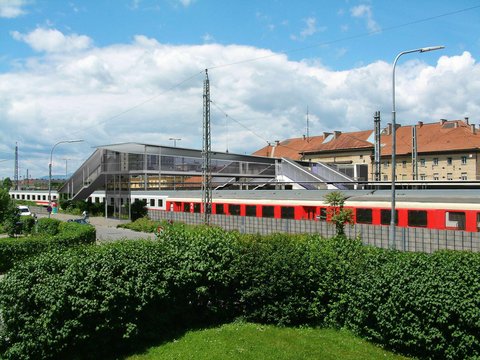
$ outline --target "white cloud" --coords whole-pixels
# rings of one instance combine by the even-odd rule
[[[26,0],[0,0],[0,18],[14,18],[22,15],[26,13],[25,12],[24,7],[30,2]]]
[[[25,62],[23,69],[0,74],[0,117],[2,121],[0,152],[13,152],[16,140],[19,144],[22,161],[31,161],[26,166],[34,177],[47,174],[48,159],[52,144],[62,139],[83,138],[85,143],[59,147],[54,154],[59,159],[65,157],[79,159],[77,165],[91,154],[93,146],[128,141],[170,145],[169,137],[182,138],[181,146],[200,149],[202,142],[203,69],[209,68],[212,101],[229,115],[225,126],[226,116],[212,105],[212,149],[224,151],[228,140],[229,152],[250,153],[264,146],[267,141],[303,136],[305,129],[305,109],[308,104],[310,115],[310,134],[320,134],[324,131],[353,131],[373,128],[373,112],[381,110],[383,125],[390,121],[391,99],[391,63],[377,62],[346,71],[332,71],[318,63],[289,61],[287,56],[248,46],[209,44],[193,46],[178,46],[163,44],[154,39],[138,35],[131,44],[121,44],[100,48],[90,47],[60,54],[51,52]],[[480,91],[480,66],[468,51],[456,56],[442,56],[435,67],[415,60],[402,62],[397,68],[396,87],[397,122],[406,125],[420,121],[433,122],[441,118],[453,119],[468,116],[474,121],[480,118],[480,106],[476,96]],[[0,176],[11,176],[12,163],[4,162],[0,164]],[[242,62],[238,60],[263,58],[259,61]],[[63,165],[57,159],[56,166]]]
[[[196,1],[194,0],[175,0],[178,1],[182,6],[187,7],[188,7]]]
[[[373,13],[370,6],[369,5],[361,4],[350,9],[351,14],[353,17],[366,19],[366,21],[367,29],[372,32],[377,32],[381,30],[381,28],[374,19],[373,14]]]
[[[326,27],[317,27],[316,18],[312,17],[307,17],[309,18],[304,19],[305,27],[300,31],[300,35],[299,36],[295,35],[291,35],[290,38],[293,40],[303,40],[308,37],[313,35],[318,32],[322,32],[326,30]]]
[[[54,53],[78,51],[87,49],[92,45],[92,41],[88,36],[75,34],[69,35],[65,35],[61,32],[55,29],[50,29],[38,28],[27,34],[23,34],[17,31],[11,32],[12,37],[16,40],[25,42],[27,44],[36,51],[41,52]]]

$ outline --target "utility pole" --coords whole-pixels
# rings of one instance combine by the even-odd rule
[[[14,174],[15,190],[18,190],[19,188],[19,175],[18,156],[18,143],[16,143],[15,150],[15,161],[14,170]]]
[[[380,162],[381,156],[381,136],[380,111],[376,111],[374,115],[374,134],[375,138],[374,159],[374,181],[380,181],[381,179],[381,166]]]
[[[202,161],[202,200],[204,215],[204,223],[208,226],[210,223],[210,216],[212,209],[212,195],[211,172],[211,143],[210,120],[210,88],[208,75],[208,71],[206,68],[205,73],[203,103],[203,138]]]

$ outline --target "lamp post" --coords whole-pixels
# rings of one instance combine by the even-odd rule
[[[180,141],[182,139],[180,138],[175,138],[172,137],[168,139],[171,140],[174,142],[174,147],[176,147],[176,141]]]
[[[51,190],[52,170],[52,162],[53,152],[56,146],[63,143],[73,143],[82,142],[85,140],[80,139],[78,140],[65,140],[55,143],[51,150],[50,156],[49,169],[49,173],[48,192],[48,198],[49,206],[51,207],[52,202],[51,201]],[[49,218],[50,216],[50,211],[49,213]]]
[[[434,46],[428,47],[421,48],[400,52],[396,57],[393,64],[392,77],[392,134],[391,132],[392,140],[392,165],[391,192],[391,208],[390,239],[390,247],[393,248],[395,247],[395,239],[396,235],[395,231],[396,219],[395,188],[396,174],[396,120],[395,97],[395,69],[399,58],[403,55],[416,52],[422,53],[432,51],[439,50],[444,48],[444,46]]]

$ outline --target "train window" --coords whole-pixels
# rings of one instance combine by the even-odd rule
[[[155,199],[150,199],[150,206],[155,206]]]
[[[262,206],[262,217],[269,218],[273,218],[274,216],[274,207],[272,206]]]
[[[25,200],[25,194],[22,194],[22,200]]]
[[[225,214],[224,208],[224,204],[218,204],[214,205],[216,206],[216,214]]]
[[[163,207],[163,199],[158,199],[158,205],[159,207]]]
[[[381,224],[384,225],[390,225],[391,221],[391,210],[389,209],[381,209]],[[395,224],[398,225],[398,212],[396,209],[395,214]]]
[[[194,213],[200,213],[201,211],[201,204],[199,203],[194,203],[194,205],[193,209]]]
[[[480,231],[480,213],[477,213],[477,231]]]
[[[95,199],[95,203],[99,203],[99,197],[98,197],[93,198]]]
[[[281,207],[281,218],[286,219],[294,219],[294,207]]]
[[[231,215],[235,215],[239,216],[240,214],[240,205],[238,205],[230,204],[229,207],[229,211]]]
[[[427,225],[427,212],[423,210],[408,210],[408,226],[417,227],[426,227]]]
[[[324,221],[328,220],[327,219],[327,208],[322,208],[324,207],[320,208],[320,211],[319,220]]]
[[[445,213],[446,227],[455,228],[459,230],[465,230],[465,223],[466,217],[464,212],[452,212],[448,211]]]
[[[358,223],[371,224],[372,222],[372,209],[364,208],[357,208],[356,213],[356,222]]]
[[[46,200],[46,195],[43,195],[43,200]]]
[[[256,216],[256,205],[246,205],[246,216]]]
[[[190,203],[184,203],[184,212],[190,212]]]

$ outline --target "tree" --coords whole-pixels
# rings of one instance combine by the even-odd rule
[[[325,201],[330,207],[329,212],[330,220],[335,224],[336,228],[336,232],[337,236],[345,236],[345,224],[353,224],[353,213],[351,209],[345,209],[344,205],[347,198],[344,194],[338,191],[334,191],[329,193],[324,196]]]
[[[6,177],[3,181],[2,187],[7,191],[8,191],[12,188],[13,184],[12,180],[8,177]]]

